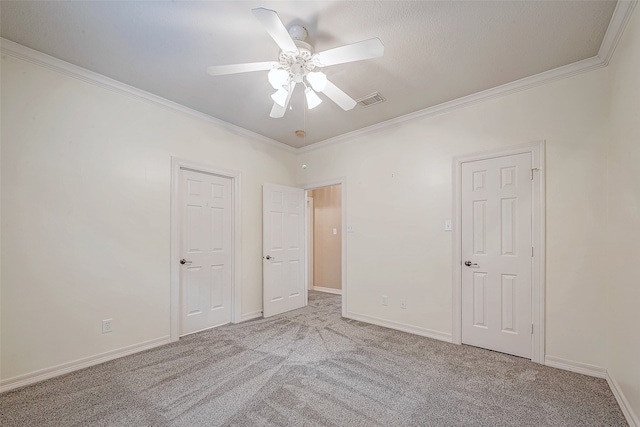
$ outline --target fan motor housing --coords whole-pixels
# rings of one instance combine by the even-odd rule
[[[313,59],[312,49],[310,45],[300,40],[293,40],[298,48],[298,52],[289,52],[281,51],[279,57],[279,61],[283,69],[290,73],[291,79],[297,83],[302,82],[305,75],[309,72],[314,70],[316,65]]]

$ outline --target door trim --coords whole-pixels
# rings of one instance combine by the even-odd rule
[[[314,289],[314,269],[313,256],[314,232],[312,229],[314,221],[314,201],[313,197],[309,197],[307,190],[305,190],[306,206],[305,230],[306,240],[306,251],[305,258],[307,263],[306,268],[307,292]],[[308,299],[308,293],[307,295],[307,301]]]
[[[171,162],[170,240],[170,335],[171,341],[178,341],[180,334],[180,267],[179,263],[180,253],[180,170],[186,169],[208,174],[216,175],[231,179],[233,212],[232,219],[232,240],[234,247],[232,254],[233,258],[232,281],[232,292],[231,315],[232,323],[238,323],[242,321],[241,300],[242,291],[241,270],[241,173],[236,171],[216,167],[190,160],[172,157]]]
[[[346,244],[347,222],[346,207],[347,179],[344,175],[343,177],[301,184],[300,187],[305,190],[305,200],[308,191],[313,189],[337,185],[341,185],[341,214],[342,218],[341,237],[341,283],[342,293],[341,304],[342,316],[346,318],[347,310],[347,266],[346,262],[347,250]],[[306,237],[308,232],[305,228],[305,245],[307,248],[307,252],[305,255],[305,278],[307,285],[309,272],[308,265],[308,242],[306,242]],[[307,227],[308,221],[305,221],[305,227]]]
[[[452,343],[461,345],[462,331],[462,309],[461,305],[462,267],[462,244],[461,221],[462,193],[462,164],[469,162],[531,152],[533,173],[532,199],[532,243],[534,248],[532,260],[532,319],[533,325],[531,361],[543,364],[545,359],[545,254],[546,250],[545,241],[545,141],[538,141],[477,153],[454,157],[453,162],[453,251],[452,310]]]

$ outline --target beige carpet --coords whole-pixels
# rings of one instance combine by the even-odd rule
[[[1,427],[19,426],[430,426],[627,426],[606,381],[544,366],[519,358],[467,346],[458,346],[341,318],[339,296],[310,291],[310,306],[283,315],[223,327],[186,337],[174,343],[0,395],[0,423]]]

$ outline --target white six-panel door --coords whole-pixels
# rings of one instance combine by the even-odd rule
[[[232,284],[233,267],[232,262],[232,187],[230,178],[181,169],[180,184],[182,198],[181,215],[181,254],[182,258],[180,270],[181,316],[180,335],[187,334],[231,322]]]
[[[532,272],[532,208],[531,153],[526,153],[464,163],[462,167],[462,291],[462,342],[468,344],[528,358],[532,357],[532,310],[531,306]]]
[[[305,224],[304,220],[306,207],[304,190],[296,188],[272,184],[264,184],[263,189],[263,316],[268,317],[305,306],[307,305],[304,266]]]

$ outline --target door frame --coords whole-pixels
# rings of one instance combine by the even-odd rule
[[[231,295],[232,299],[231,308],[231,323],[239,323],[241,319],[241,271],[241,176],[240,172],[225,169],[190,160],[172,157],[171,162],[170,238],[170,333],[171,341],[177,341],[180,336],[180,263],[179,265],[181,238],[181,226],[180,221],[181,213],[180,170],[186,169],[201,173],[216,175],[231,179],[232,197],[232,242],[233,246],[232,257],[232,266]]]
[[[545,141],[536,141],[487,151],[454,157],[453,162],[453,269],[452,292],[452,343],[457,344],[462,344],[462,232],[461,228],[462,188],[462,167],[463,163],[525,153],[530,153],[532,160],[532,243],[533,247],[532,268],[532,321],[533,325],[531,361],[544,364],[545,344],[545,229]]]
[[[305,228],[306,242],[306,247],[307,253],[304,255],[307,263],[306,267],[307,291],[307,300],[308,298],[308,290],[313,289],[314,285],[313,273],[314,267],[313,258],[314,230],[313,232],[314,216],[314,201],[313,197],[308,196],[308,190],[305,190],[306,208]]]
[[[341,304],[342,316],[346,318],[347,308],[347,277],[346,262],[347,248],[346,243],[347,221],[346,208],[347,178],[343,176],[338,178],[312,182],[301,184],[300,187],[305,190],[305,201],[309,190],[337,185],[341,185],[341,219],[342,223],[341,230],[341,289],[342,287]],[[309,232],[308,228],[308,221],[306,218],[305,223],[305,245],[306,249],[305,258],[305,280],[308,287],[309,279],[308,277],[309,271],[308,265],[309,261],[309,255],[307,237]],[[305,209],[305,216],[307,215]]]

